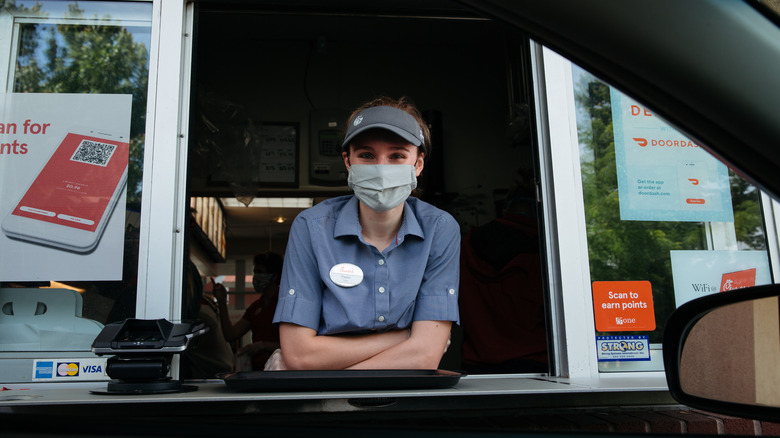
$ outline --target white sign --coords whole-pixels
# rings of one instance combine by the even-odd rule
[[[111,380],[106,373],[106,358],[76,358],[72,359],[64,358],[58,358],[54,359],[39,359],[34,361],[33,366],[32,381],[54,381],[58,382],[77,381],[90,381]]]
[[[126,193],[132,96],[95,94],[0,94],[0,260],[0,281],[93,281],[122,279]]]
[[[758,285],[771,284],[771,277],[768,256],[766,251],[715,251],[702,250],[698,251],[670,251],[675,299],[677,308],[688,301],[710,294]]]
[[[611,88],[613,127],[621,220],[632,220],[715,222],[733,222],[733,217],[728,170],[724,165],[711,156],[698,145],[642,106]]]

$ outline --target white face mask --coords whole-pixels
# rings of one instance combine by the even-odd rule
[[[349,167],[348,186],[353,189],[358,199],[371,209],[380,212],[385,212],[403,203],[417,185],[414,165],[393,164],[389,165],[362,165],[356,164]]]

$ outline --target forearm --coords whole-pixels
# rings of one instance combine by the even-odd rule
[[[219,315],[220,325],[223,335],[224,339],[228,342],[233,341],[236,337],[233,336],[233,327],[231,322],[229,318],[227,306],[224,301],[218,300]]]
[[[404,341],[408,336],[408,330],[394,331],[374,334],[333,336],[318,336],[314,330],[293,324],[283,323],[280,327],[281,348],[285,363],[291,369],[344,369],[366,360]]]
[[[253,346],[254,351],[253,355],[261,352],[272,352],[282,347],[279,342],[271,341],[256,341],[249,345]]]
[[[235,325],[230,321],[229,313],[226,305],[224,301],[218,301],[220,325],[225,341],[231,342],[239,338],[249,331],[250,327],[249,322],[243,319],[239,320]]]
[[[280,348],[280,344],[278,342],[268,341],[256,341],[241,348],[238,352],[239,355],[243,354],[247,354],[251,356],[257,355],[262,352],[271,353],[277,349]]]
[[[354,369],[437,369],[445,351],[452,323],[448,321],[420,321],[413,324],[410,337],[406,340],[348,368]]]

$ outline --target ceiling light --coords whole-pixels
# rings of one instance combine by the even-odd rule
[[[254,198],[247,207],[252,208],[310,208],[313,204],[313,198],[281,197],[276,198]],[[224,207],[244,207],[246,206],[235,198],[220,198]]]

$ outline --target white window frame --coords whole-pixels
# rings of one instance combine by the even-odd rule
[[[590,280],[584,211],[584,199],[582,194],[573,88],[571,77],[571,63],[556,53],[532,41],[532,54],[537,126],[540,148],[540,167],[542,171],[542,197],[547,247],[553,327],[553,349],[558,369],[556,374],[573,379],[597,379],[595,336],[586,335],[595,332],[592,309],[592,301],[588,293]]]
[[[551,50],[532,42],[532,54],[534,65],[534,83],[538,125],[543,186],[542,190],[547,230],[548,260],[554,334],[553,350],[560,368],[557,375],[577,379],[608,381],[620,379],[664,378],[661,344],[652,344],[651,362],[635,363],[623,372],[600,372],[596,349],[595,329],[583,194],[571,62]],[[762,193],[762,210],[765,220],[767,248],[773,273],[780,272],[780,246],[778,240],[780,221],[773,212],[780,210],[780,204]],[[707,223],[708,249],[736,249],[736,237],[733,223]]]
[[[176,321],[181,319],[183,239],[183,228],[188,211],[185,197],[186,147],[188,116],[189,87],[191,66],[192,5],[187,6],[185,0],[152,0],[152,15],[146,135],[143,176],[144,193],[142,199],[138,281],[136,304],[136,317],[146,319],[163,318]],[[0,77],[0,89],[7,90],[12,86],[14,50],[17,45],[13,40],[18,33],[18,24],[11,15],[3,17],[0,23],[0,69],[9,73]],[[41,21],[40,19],[20,19],[24,22]],[[73,21],[92,23],[90,19]]]
[[[189,214],[186,192],[186,174],[189,106],[189,88],[191,73],[192,34],[194,5],[183,0],[156,0],[154,4],[149,89],[147,111],[147,139],[144,160],[143,186],[146,190],[142,199],[141,232],[136,317],[144,319],[164,318],[173,321],[180,321],[181,317],[185,224]]]
[[[192,16],[191,5],[187,13],[186,1],[166,1],[163,9],[163,0],[149,0],[141,2],[152,4],[149,80],[147,94],[147,117],[143,175],[143,187],[139,257],[138,287],[136,297],[136,318],[179,320],[181,315],[183,238],[180,232],[188,213],[183,196],[176,195],[184,189],[184,172],[186,168],[186,129],[180,129],[173,121],[183,120],[180,126],[187,127],[187,106],[180,103],[189,97],[180,92],[180,88],[188,92],[190,67],[189,56],[192,48],[184,49],[190,38],[170,33],[170,28],[186,28],[191,36]],[[69,23],[106,24],[99,19],[52,19],[29,17],[15,17],[9,14],[0,16],[0,71],[8,73],[0,75],[0,92],[11,92],[13,87],[14,69],[12,64],[16,58],[20,23]],[[0,352],[0,360],[7,375],[26,375],[32,368],[32,359],[43,357],[94,357],[90,352],[32,352]],[[166,230],[170,230],[170,236],[165,243]],[[126,19],[121,25],[129,24]],[[184,153],[178,153],[182,146]]]

